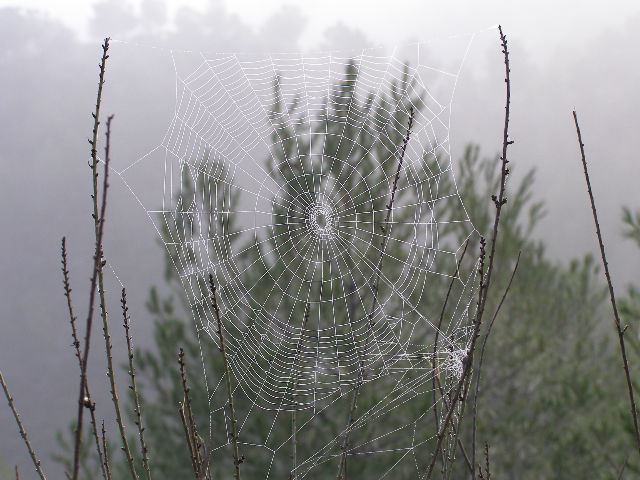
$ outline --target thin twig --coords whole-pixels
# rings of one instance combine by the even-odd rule
[[[474,329],[467,355],[463,361],[463,369],[454,392],[450,397],[451,401],[444,418],[436,435],[436,445],[431,455],[431,459],[424,478],[428,480],[430,479],[442,446],[446,431],[453,416],[457,403],[461,398],[463,389],[466,383],[466,379],[470,372],[472,361],[472,356],[478,336],[479,330],[481,323],[481,317],[477,313],[474,322]],[[484,267],[484,262],[486,253],[485,248],[486,241],[481,237],[481,246],[479,276],[482,280],[485,274]],[[481,311],[482,292],[485,284],[481,281],[477,312]]]
[[[466,356],[463,362],[462,374],[451,398],[451,403],[443,421],[437,433],[436,444],[425,476],[426,480],[430,479],[441,448],[444,437],[458,402],[461,401],[464,406],[476,344],[478,339],[492,277],[502,208],[507,201],[506,196],[506,180],[509,173],[507,153],[509,145],[513,143],[509,138],[510,104],[510,95],[511,91],[509,55],[506,36],[499,25],[499,31],[505,68],[506,99],[501,160],[501,171],[499,191],[497,195],[492,195],[493,202],[496,209],[491,237],[490,249],[486,274],[484,269],[485,257],[485,240],[481,237],[480,272],[480,287],[478,295],[478,300],[472,335]],[[463,417],[461,413],[458,422]]]
[[[71,295],[72,289],[70,285],[66,241],[66,237],[62,237],[61,244],[61,259],[63,278],[64,295],[67,301],[67,305],[72,332],[73,344],[72,344],[75,350],[75,354],[79,362],[80,367],[82,370],[82,357],[80,349],[80,342],[77,333],[76,322],[77,318],[74,313],[73,305]]]
[[[102,448],[104,455],[104,467],[106,474],[108,480],[111,480],[111,475],[109,462],[108,447],[107,443],[105,427],[104,420],[102,420],[101,430]]]
[[[459,270],[467,250],[470,239],[467,239],[461,256],[457,263],[455,273],[451,278],[435,331],[435,335],[432,356],[432,366],[433,374],[432,378],[433,396],[433,408],[436,431],[439,431],[439,417],[437,405],[437,394],[439,393],[444,402],[444,409],[448,408],[444,390],[439,379],[439,369],[437,353],[439,338],[446,309],[455,280],[459,278]],[[460,438],[458,442],[468,467],[473,471],[470,460]],[[445,469],[445,459],[442,457],[442,468]]]
[[[510,290],[520,262],[521,252],[519,252],[517,258],[517,259],[507,286],[493,316],[483,337],[477,371],[474,395],[472,403],[472,460],[472,465],[475,466],[476,454],[477,413],[477,408],[481,377],[481,373],[486,346],[495,321]],[[475,476],[475,472],[471,473]]]
[[[380,252],[375,270],[375,275],[372,287],[372,305],[368,315],[368,322],[367,339],[365,349],[369,348],[370,338],[373,332],[374,323],[373,319],[378,302],[379,284],[382,272],[383,261],[387,246],[388,238],[390,230],[390,221],[398,183],[402,169],[406,149],[409,141],[414,118],[414,110],[411,106],[407,129],[399,153],[397,169],[390,190],[389,202],[386,206],[386,214],[384,224],[380,226],[383,236],[381,241]],[[351,432],[355,419],[361,387],[364,383],[365,371],[364,358],[361,357],[358,379],[354,389],[341,448],[341,458],[336,480],[345,480],[347,473],[347,468],[348,448]]]
[[[474,473],[474,469],[469,456],[462,442],[461,438],[457,437],[457,443],[461,450],[463,457],[468,468],[471,473]],[[443,401],[445,412],[448,408],[448,402],[445,393],[444,389],[439,379],[440,378],[436,378],[436,386],[441,397]]]
[[[346,479],[347,473],[347,454],[349,447],[350,434],[354,423],[357,410],[360,389],[364,381],[364,369],[360,368],[358,379],[354,391],[348,417],[347,423],[341,448],[341,460],[338,471],[337,480],[342,480]]]
[[[2,386],[4,393],[17,424],[20,434],[26,445],[34,465],[38,474],[42,480],[46,480],[46,478],[40,462],[31,444],[19,414],[16,409],[14,404],[14,400],[7,386],[1,371],[0,372],[0,383]]]
[[[502,26],[498,26],[504,59],[506,95],[502,148],[499,191],[497,195],[492,195],[491,199],[496,209],[491,237],[491,243],[488,266],[485,274],[484,266],[485,258],[485,240],[481,237],[480,274],[480,288],[478,294],[478,301],[471,344],[466,360],[467,368],[463,371],[464,381],[464,387],[461,391],[460,399],[462,404],[460,413],[458,417],[458,423],[462,422],[466,400],[471,379],[471,370],[476,342],[479,336],[493,271],[499,226],[502,208],[507,203],[506,194],[506,183],[509,173],[507,151],[513,140],[509,140],[509,127],[511,103],[511,70],[509,60],[509,52],[507,39],[502,30]],[[437,451],[441,446],[441,438],[439,444],[436,448]],[[453,403],[458,402],[457,397]]]
[[[95,110],[92,114],[94,121],[92,138],[89,142],[91,146],[91,163],[93,190],[92,196],[95,237],[95,246],[94,261],[89,298],[89,304],[85,329],[85,345],[82,358],[75,440],[74,441],[74,457],[72,475],[72,480],[77,480],[79,472],[80,450],[82,439],[85,388],[87,384],[86,377],[94,310],[97,279],[102,269],[102,240],[104,220],[104,215],[99,213],[98,204],[98,169],[97,148],[101,102],[106,64],[108,58],[109,38],[106,38],[102,46],[102,56],[99,68],[99,79]],[[106,196],[106,189],[103,189],[103,209],[104,211]]]
[[[388,241],[390,229],[390,221],[397,190],[398,183],[402,169],[406,149],[410,138],[414,117],[414,109],[410,106],[410,113],[405,137],[404,137],[398,160],[398,163],[393,183],[391,187],[389,202],[386,206],[386,214],[384,224],[380,226],[383,233],[383,237],[381,241],[380,253],[375,271],[375,279],[373,285],[373,294],[372,305],[369,316],[370,328],[372,325],[372,319],[376,309],[378,300],[378,293],[383,261]]]
[[[484,309],[494,266],[494,259],[496,251],[498,233],[502,207],[507,203],[506,194],[506,181],[510,172],[507,166],[509,162],[507,155],[508,146],[514,143],[509,137],[510,109],[510,95],[511,91],[510,72],[510,64],[507,38],[503,33],[501,25],[499,31],[503,49],[505,69],[506,101],[503,134],[503,141],[502,154],[500,158],[501,162],[501,171],[499,192],[497,196],[493,194],[492,199],[496,208],[489,255],[489,262],[486,275],[486,280],[484,283],[484,295],[482,301],[482,308],[480,315],[484,314]]]
[[[184,408],[184,402],[179,402],[178,412],[183,426],[183,429],[189,452],[193,470],[196,480],[198,477],[198,465],[195,457],[193,451],[192,441],[191,436],[187,422],[185,417]]]
[[[506,181],[509,174],[507,152],[509,145],[514,143],[509,137],[510,107],[510,94],[511,90],[510,73],[510,64],[507,37],[503,33],[502,26],[498,26],[504,59],[506,93],[502,151],[501,159],[501,169],[499,191],[498,195],[491,195],[496,210],[491,238],[491,247],[488,266],[485,278],[484,267],[484,253],[480,257],[480,277],[481,281],[473,335],[470,350],[470,354],[467,359],[468,372],[465,374],[466,378],[461,398],[462,407],[458,422],[462,421],[463,414],[471,378],[470,374],[476,342],[480,332],[482,320],[486,304],[493,271],[499,226],[502,208],[507,201],[506,196]],[[484,252],[484,239],[481,239],[481,250]]]
[[[124,453],[131,476],[134,480],[138,479],[132,454],[129,447],[118,394],[114,367],[113,362],[112,348],[106,304],[104,286],[103,267],[105,263],[103,259],[104,255],[102,251],[99,256],[101,261],[97,264],[98,278],[98,289],[100,297],[100,307],[103,326],[103,334],[105,342],[105,350],[107,362],[107,375],[109,379],[111,396],[116,416],[116,421],[119,431],[122,443],[122,449]],[[110,158],[111,125],[113,114],[107,118],[106,127],[105,165],[100,218],[100,227],[98,232],[100,245],[102,244],[102,238],[107,196],[109,166]]]
[[[491,480],[490,458],[489,451],[489,446],[488,442],[485,442],[485,454],[486,466],[487,480]]]
[[[577,134],[588,194],[594,221],[601,257],[609,292],[610,299],[614,316],[614,323],[618,337],[628,391],[630,406],[638,451],[640,452],[640,432],[634,392],[627,356],[624,335],[626,328],[622,326],[617,307],[616,300],[608,264],[606,257],[605,248],[597,213],[594,197],[589,176],[584,146],[579,125],[576,111],[574,109],[573,116]]]
[[[493,271],[499,226],[502,208],[507,201],[506,196],[506,181],[509,173],[507,153],[509,145],[514,143],[509,137],[510,109],[510,94],[511,90],[510,73],[510,63],[507,39],[502,30],[502,26],[498,27],[504,60],[506,93],[502,151],[500,158],[501,166],[499,193],[491,196],[496,210],[492,232],[488,266],[485,274],[484,266],[485,258],[485,240],[481,237],[480,276],[480,288],[474,324],[474,329],[463,375],[464,379],[460,386],[464,385],[452,403],[455,404],[458,400],[462,401],[461,411],[458,417],[458,423],[462,421],[467,396],[471,378],[471,370],[476,344],[480,331]],[[435,451],[441,447],[441,439],[440,437]]]
[[[131,382],[130,389],[132,390],[134,402],[134,412],[136,416],[135,424],[138,428],[139,439],[142,455],[142,462],[146,475],[147,479],[151,480],[151,472],[149,462],[148,448],[144,438],[144,428],[142,418],[140,400],[137,387],[135,375],[135,369],[133,361],[134,357],[132,344],[132,340],[130,332],[130,319],[128,311],[126,292],[125,288],[122,288],[121,304],[124,324],[128,355],[129,373]]]
[[[622,480],[624,473],[628,465],[629,457],[630,456],[628,453],[620,469],[619,470],[617,477],[617,480]]]
[[[178,356],[180,371],[181,382],[184,396],[183,402],[179,403],[179,412],[186,436],[195,476],[197,480],[201,480],[204,475],[203,461],[200,455],[201,451],[201,443],[196,421],[193,413],[192,402],[186,374],[186,367],[184,350],[180,348]]]
[[[292,425],[292,468],[290,474],[290,480],[297,480],[297,409],[297,397],[296,393],[297,389],[297,376],[294,380],[292,392],[293,398]],[[296,364],[300,354],[304,332],[310,315],[310,303],[306,302],[300,337],[297,344],[294,359],[294,364]]]
[[[437,355],[438,344],[442,325],[450,296],[455,280],[459,278],[459,271],[470,241],[468,238],[464,245],[463,251],[457,263],[455,272],[450,281],[440,314],[437,326],[435,330],[435,334],[432,357],[432,362],[433,376],[432,380],[433,392],[433,406],[436,429],[437,431],[439,427],[439,421],[437,405],[437,391],[436,387],[439,386],[440,395],[443,397],[443,390],[439,380],[439,369]]]
[[[473,471],[473,467],[469,456],[460,437],[456,437],[456,440],[459,447],[463,455],[463,458],[467,467],[470,471]]]
[[[226,379],[229,412],[231,425],[231,439],[233,448],[234,472],[234,476],[235,480],[240,480],[240,465],[244,460],[244,456],[240,456],[238,438],[238,428],[233,399],[233,393],[231,381],[231,372],[229,366],[224,340],[223,327],[220,313],[217,301],[216,286],[212,274],[209,274],[209,280],[212,296],[212,304],[216,318],[218,330],[217,330],[220,346],[220,351],[223,358],[224,372]]]
[[[81,374],[83,370],[82,366],[83,362],[78,334],[76,324],[77,318],[74,311],[71,293],[72,291],[70,280],[66,242],[66,238],[63,236],[61,244],[61,259],[63,278],[64,295],[67,301],[67,305],[73,341],[73,345]],[[108,479],[104,465],[104,461],[97,428],[97,424],[95,412],[95,404],[92,400],[88,385],[88,380],[85,375],[85,379],[83,404],[89,409],[93,434],[103,479]]]

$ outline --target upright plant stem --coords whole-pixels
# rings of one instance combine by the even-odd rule
[[[469,244],[469,240],[467,240],[464,245],[463,251],[457,264],[455,273],[452,277],[444,300],[434,337],[434,343],[432,353],[432,362],[433,376],[432,380],[433,394],[433,405],[435,424],[437,430],[439,421],[436,396],[438,391],[443,388],[437,389],[437,383],[439,383],[439,370],[437,355],[440,333],[446,310],[452,289],[455,281],[459,276],[460,267],[466,253]]]
[[[93,189],[92,194],[93,211],[92,216],[94,221],[95,237],[95,248],[93,269],[90,284],[89,303],[85,329],[85,343],[82,357],[77,418],[74,445],[74,456],[72,476],[72,480],[77,480],[79,472],[80,448],[82,440],[84,402],[87,366],[90,347],[97,281],[98,276],[102,277],[102,240],[104,220],[104,210],[106,203],[106,188],[103,192],[102,215],[98,207],[98,170],[97,147],[100,120],[100,113],[106,64],[108,58],[109,38],[106,38],[102,46],[102,55],[99,67],[99,78],[95,109],[92,114],[94,121],[92,137],[89,141],[91,148],[91,164]]]
[[[203,460],[202,455],[202,443],[198,432],[197,423],[193,411],[190,390],[187,379],[184,349],[180,348],[178,358],[180,370],[180,374],[184,398],[183,402],[179,405],[179,412],[187,443],[196,480],[201,480],[205,478],[208,467]]]
[[[460,448],[463,455],[463,458],[470,472],[470,473],[474,474],[474,469],[468,454],[465,449],[461,439],[457,436],[457,444]],[[439,379],[436,377],[435,387],[442,398],[443,402],[444,411],[448,410],[448,402],[446,397],[446,393]],[[442,468],[444,472],[446,467],[445,463],[443,458],[443,463]],[[439,429],[438,424],[438,419],[436,419],[436,428]]]
[[[234,467],[234,480],[240,480],[240,465],[244,460],[244,456],[240,456],[239,450],[238,433],[238,428],[233,398],[233,392],[231,380],[231,372],[229,366],[224,340],[223,326],[217,300],[216,286],[212,275],[210,273],[209,279],[212,296],[212,303],[217,323],[217,330],[221,353],[223,358],[224,373],[226,378],[226,386],[231,427],[231,437],[233,453]]]
[[[107,373],[110,385],[110,391],[115,412],[118,427],[122,443],[122,449],[124,453],[131,476],[134,480],[138,479],[132,455],[129,447],[116,384],[115,370],[113,366],[113,360],[112,347],[109,330],[109,323],[106,305],[103,270],[104,263],[102,250],[99,256],[100,260],[98,264],[98,289],[100,297],[100,307],[103,326],[103,334],[105,342],[105,350],[107,362]],[[102,234],[104,213],[106,205],[106,193],[108,186],[108,176],[110,156],[111,122],[114,116],[110,116],[107,120],[106,127],[105,166],[102,206],[101,207],[100,228],[98,232],[100,236],[100,246],[102,243]]]
[[[194,454],[192,434],[189,428],[186,418],[185,410],[185,406],[184,402],[180,402],[178,410],[183,428],[185,439],[189,452],[191,462],[194,473],[196,480],[199,480],[199,464]]]
[[[372,304],[369,316],[370,328],[372,325],[372,320],[378,301],[379,284],[382,270],[382,266],[387,246],[389,235],[391,229],[390,222],[398,183],[402,169],[406,149],[409,141],[414,118],[414,110],[411,106],[406,134],[403,141],[398,160],[398,164],[392,185],[390,191],[390,195],[389,202],[386,206],[386,212],[384,224],[380,227],[383,233],[378,261],[376,265]]]
[[[489,262],[486,275],[486,280],[484,283],[484,291],[481,314],[484,312],[488,290],[493,270],[496,250],[498,233],[502,207],[506,204],[506,181],[509,174],[507,151],[509,145],[514,143],[509,138],[510,110],[510,96],[511,92],[510,71],[510,63],[507,39],[502,30],[500,25],[499,30],[502,47],[502,52],[504,56],[506,93],[502,153],[500,158],[501,162],[501,171],[499,192],[497,196],[493,194],[492,199],[496,208],[490,246]]]
[[[390,221],[396,194],[398,182],[401,174],[406,149],[409,141],[414,118],[414,110],[411,106],[406,134],[399,152],[397,169],[390,190],[389,203],[385,206],[386,210],[386,214],[384,224],[380,227],[383,233],[383,237],[381,242],[380,253],[376,266],[372,290],[373,295],[371,308],[368,316],[367,345],[365,345],[365,352],[369,347],[369,340],[373,332],[374,323],[373,320],[378,303],[378,295],[380,278],[390,230]],[[364,382],[365,371],[364,358],[361,358],[358,380],[354,389],[343,440],[341,448],[341,458],[336,480],[345,480],[347,473],[347,467],[348,449],[351,431],[354,423],[361,388]]]
[[[496,210],[491,235],[489,256],[486,272],[484,268],[485,258],[485,240],[481,237],[480,274],[480,286],[478,296],[478,300],[472,335],[466,357],[463,362],[462,374],[451,398],[451,402],[436,437],[436,444],[425,476],[426,480],[431,478],[435,464],[440,453],[444,437],[458,402],[462,401],[463,407],[466,399],[475,349],[481,326],[492,278],[502,208],[507,201],[506,196],[506,180],[509,173],[507,153],[509,145],[513,143],[509,138],[510,108],[510,96],[511,92],[509,55],[507,39],[503,32],[502,27],[498,26],[505,68],[505,82],[506,88],[505,111],[501,160],[501,170],[499,190],[498,194],[491,195]],[[459,420],[461,421],[462,413]]]
[[[456,270],[450,281],[440,314],[437,326],[435,331],[434,342],[432,353],[432,368],[433,372],[432,379],[433,397],[432,395],[433,405],[433,409],[436,432],[439,428],[439,415],[437,405],[438,400],[437,397],[438,393],[444,402],[444,408],[447,409],[447,404],[444,390],[439,379],[439,368],[437,355],[440,333],[446,310],[453,286],[459,274],[459,270],[467,250],[469,243],[469,238],[464,245],[464,249],[456,266]],[[464,460],[468,460],[466,453],[463,449]],[[442,466],[444,470],[445,463],[443,458]],[[462,446],[460,439],[458,443]]]
[[[480,356],[477,369],[475,383],[475,389],[472,404],[472,437],[471,441],[472,447],[472,480],[475,480],[476,450],[477,418],[477,407],[480,389],[482,367],[487,343],[496,319],[510,290],[518,268],[520,260],[521,252],[519,252],[517,259],[507,286],[493,316],[483,337],[482,344],[480,348]]]
[[[294,379],[292,392],[293,400],[292,423],[292,468],[290,474],[290,480],[295,480],[298,478],[297,473],[297,449],[298,445],[297,440],[297,397],[296,393],[297,389],[297,378]],[[299,357],[302,345],[302,340],[306,326],[307,325],[310,313],[310,304],[306,302],[300,338],[296,347],[296,350],[294,358],[294,365]]]
[[[67,306],[72,333],[73,343],[81,374],[83,370],[82,366],[83,362],[81,351],[81,346],[78,335],[76,323],[77,318],[74,312],[73,304],[71,294],[72,290],[70,282],[66,243],[66,238],[63,236],[61,244],[61,258],[63,278],[64,295],[67,300]],[[94,439],[97,453],[101,468],[103,479],[107,480],[107,473],[105,469],[103,454],[100,443],[95,412],[96,409],[89,390],[88,381],[85,375],[84,393],[83,404],[89,409]]]
[[[0,372],[0,382],[9,406],[16,421],[20,434],[23,439],[36,470],[41,480],[46,480],[46,478],[40,462],[31,444],[26,431],[22,422],[20,416],[15,407],[13,398],[7,386],[1,371]],[[17,473],[17,467],[16,469],[16,475]]]
[[[145,441],[144,434],[144,429],[139,395],[136,382],[135,369],[133,361],[134,357],[133,351],[132,340],[130,332],[130,319],[128,311],[126,292],[125,288],[122,288],[121,302],[127,347],[128,357],[129,372],[131,383],[130,388],[132,391],[134,403],[134,412],[136,416],[136,425],[138,429],[138,434],[142,456],[142,463],[148,480],[151,480],[151,472],[149,462],[148,448]]]
[[[490,480],[491,478],[490,460],[489,449],[489,445],[486,441],[485,444],[485,462],[486,480]]]
[[[471,340],[471,344],[468,350],[466,357],[463,362],[463,370],[455,389],[450,397],[451,401],[448,407],[444,418],[436,435],[436,445],[431,455],[431,459],[425,477],[426,480],[430,479],[442,447],[442,443],[456,408],[458,401],[461,399],[466,380],[470,373],[473,358],[472,356],[479,333],[481,322],[481,316],[477,315],[481,312],[481,304],[483,297],[482,292],[486,284],[481,281],[478,303],[477,312],[474,322],[474,329]],[[485,253],[485,243],[484,238],[481,238],[481,247],[479,275],[482,280],[485,274],[484,267]]]
[[[104,467],[106,474],[107,480],[111,480],[110,466],[109,461],[109,457],[107,441],[104,421],[102,419],[101,430],[102,449],[104,453]]]
[[[485,456],[485,470],[483,474],[482,466],[478,464],[478,480],[491,480],[490,460],[489,451],[489,446],[487,442],[485,442],[485,450],[484,448]]]
[[[626,328],[622,326],[617,306],[615,295],[605,251],[605,247],[599,222],[588,170],[585,151],[576,111],[574,109],[573,116],[577,134],[586,184],[600,250],[601,258],[608,287],[610,299],[614,316],[614,324],[618,336],[619,344],[627,386],[637,448],[640,454],[640,432],[634,391],[629,366],[624,335]]]

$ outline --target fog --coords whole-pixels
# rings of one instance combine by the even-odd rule
[[[640,253],[621,236],[620,206],[640,207],[637,185],[640,172],[635,136],[640,120],[638,107],[640,15],[633,2],[619,2],[618,6],[578,8],[579,2],[568,2],[557,8],[553,2],[538,2],[531,13],[521,6],[504,8],[497,2],[481,7],[468,2],[455,2],[430,17],[428,13],[437,6],[414,6],[409,2],[398,3],[406,19],[397,14],[386,15],[383,6],[369,21],[348,5],[342,15],[328,14],[319,19],[318,5],[304,9],[283,5],[243,19],[241,14],[252,9],[246,1],[229,9],[218,2],[203,10],[179,9],[172,18],[161,1],[145,1],[132,10],[126,2],[96,3],[86,26],[73,31],[56,16],[6,7],[0,9],[0,126],[0,201],[2,216],[0,276],[0,364],[35,446],[46,460],[54,448],[54,431],[66,428],[75,408],[77,377],[61,284],[59,256],[60,238],[67,234],[77,308],[83,312],[92,252],[90,207],[89,138],[95,94],[100,39],[107,35],[129,43],[114,42],[106,86],[105,113],[115,113],[113,159],[122,165],[131,163],[157,145],[171,118],[174,73],[165,49],[217,52],[266,52],[332,50],[355,51],[366,46],[425,40],[478,32],[464,63],[454,100],[451,133],[454,160],[468,142],[479,143],[485,155],[495,155],[500,145],[503,108],[503,66],[496,31],[486,28],[502,21],[511,41],[513,104],[512,122],[514,181],[532,167],[537,170],[536,197],[545,202],[547,213],[535,235],[545,240],[553,257],[565,261],[596,248],[570,110],[578,109],[616,288],[637,280]],[[150,284],[162,284],[162,251],[150,220],[125,184],[116,177],[112,181],[105,249],[109,264],[108,288],[114,293],[121,283],[128,287],[137,343],[149,344],[150,323],[146,322],[144,303]],[[28,458],[8,409],[0,407],[0,464],[21,464],[27,473]],[[162,201],[162,170],[136,178],[135,193]],[[434,62],[454,66],[458,58],[446,50],[430,49]],[[94,398],[106,398],[106,384],[101,392],[96,384]],[[61,470],[49,467],[51,478],[61,477]],[[338,2],[323,2],[325,9],[338,8]],[[91,366],[101,376],[101,362]]]

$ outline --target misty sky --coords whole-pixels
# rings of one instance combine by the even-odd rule
[[[630,17],[640,11],[640,7],[635,0],[619,0],[608,2],[570,0],[561,2],[550,0],[508,2],[492,0],[480,2],[469,0],[458,0],[446,2],[403,0],[392,2],[397,20],[389,23],[389,11],[382,5],[372,8],[371,2],[360,0],[328,0],[320,2],[297,2],[289,0],[258,1],[254,0],[171,0],[166,6],[170,24],[179,10],[188,8],[202,14],[213,4],[218,5],[253,29],[259,29],[277,12],[283,10],[297,10],[304,19],[304,29],[299,38],[299,45],[305,48],[314,48],[324,39],[327,29],[339,23],[357,31],[374,44],[413,40],[421,41],[431,37],[478,30],[500,23],[508,26],[514,38],[518,38],[529,50],[529,55],[541,59],[553,54],[562,45],[580,48],[598,35],[623,28]],[[86,39],[90,37],[92,9],[101,0],[88,0],[81,2],[70,0],[0,0],[0,6],[18,6],[34,9],[60,21]],[[158,2],[154,0],[117,0],[110,3],[139,14],[145,6]]]
[[[516,179],[530,168],[537,168],[536,198],[546,202],[548,214],[537,232],[556,258],[569,258],[595,249],[570,111],[579,110],[606,237],[611,240],[610,259],[619,289],[637,278],[640,256],[634,246],[621,239],[620,206],[640,208],[638,151],[635,140],[640,123],[637,88],[640,83],[640,6],[636,0],[601,2],[394,1],[392,5],[327,0],[322,2],[272,2],[184,0],[165,8],[159,0],[98,2],[27,0],[0,0],[0,163],[0,197],[3,231],[0,241],[0,366],[16,397],[35,444],[45,457],[51,452],[54,431],[65,427],[74,407],[76,376],[59,277],[59,239],[68,234],[79,310],[83,305],[91,255],[87,137],[90,132],[100,38],[106,35],[166,47],[213,51],[266,51],[362,48],[366,46],[409,42],[479,31],[502,22],[511,39],[513,80],[512,157]],[[452,131],[455,157],[469,140],[481,144],[485,155],[494,155],[500,146],[503,105],[503,69],[495,31],[478,35],[463,70],[454,104]],[[121,184],[114,182],[106,250],[118,277],[129,286],[138,341],[147,344],[150,325],[144,321],[144,302],[149,285],[159,281],[161,252],[148,219]],[[124,54],[113,62],[112,78],[131,78],[131,83],[108,83],[107,109],[116,114],[115,133],[137,124],[126,112],[141,84],[147,97],[161,100],[145,121],[149,132],[167,125],[162,105],[173,82],[173,71],[150,55],[140,62]],[[0,464],[20,462],[27,473],[26,456],[8,409],[0,407]],[[149,144],[143,138],[113,148],[116,155]],[[147,82],[145,65],[157,65],[152,83]],[[434,58],[447,59],[447,52],[433,51]],[[111,274],[110,285],[113,292],[119,283]],[[95,388],[94,397],[101,398],[105,392]]]

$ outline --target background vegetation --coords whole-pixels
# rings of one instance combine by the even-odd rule
[[[545,205],[533,201],[535,177],[532,171],[518,185],[509,185],[509,203],[503,215],[497,253],[496,292],[503,292],[519,255],[519,265],[515,280],[492,333],[486,358],[477,415],[479,438],[490,443],[493,475],[508,478],[618,478],[638,474],[638,461],[633,455],[633,440],[616,345],[609,333],[607,295],[597,264],[590,256],[561,263],[549,260],[542,242],[532,240],[532,233],[544,212]],[[166,252],[166,272],[164,280],[172,294],[164,297],[152,286],[147,303],[148,312],[154,323],[155,348],[135,350],[149,449],[156,478],[189,478],[192,470],[176,408],[185,396],[176,367],[176,351],[185,348],[194,411],[200,425],[207,425],[212,412],[200,378],[200,345],[208,340],[195,334],[189,303],[174,267],[176,252]],[[482,157],[478,149],[470,145],[458,163],[458,189],[474,224],[480,233],[490,231],[493,205],[488,201],[500,181],[497,157]],[[630,287],[621,307],[630,328],[633,362],[637,364],[640,347],[635,329],[640,318],[640,288]],[[216,191],[204,178],[185,174],[175,205],[186,207],[197,197],[206,204],[206,196]],[[348,409],[344,405],[329,418],[323,418],[325,426],[307,447],[312,452],[343,428]],[[625,209],[623,216],[626,235],[640,245],[640,217]],[[96,478],[100,473],[89,443],[84,445],[82,478]],[[354,462],[352,476],[364,479],[386,466],[375,461]],[[437,311],[440,306],[430,302],[446,296],[446,282],[430,291],[423,308]],[[222,454],[214,464],[214,477],[223,478],[231,469],[230,455]],[[72,443],[68,435],[60,434],[60,461],[70,465],[69,453]],[[126,478],[126,461],[115,453],[112,460],[115,478]],[[163,234],[167,240],[189,230],[182,225],[167,225]],[[211,356],[205,370],[222,373],[221,357]],[[459,455],[452,478],[469,476]],[[124,407],[135,423],[133,395],[126,398]],[[252,467],[261,472],[259,460],[252,466],[249,456],[244,471],[247,478],[252,478]],[[376,402],[376,390],[362,392],[363,404]],[[276,477],[286,477],[289,465],[274,465]],[[386,422],[400,421],[405,412],[398,408]],[[393,122],[403,125],[407,121],[406,107]],[[453,228],[448,233],[452,242],[464,235]],[[494,311],[501,297],[492,296],[489,311]],[[251,408],[240,397],[238,410]],[[462,428],[462,441],[468,441],[468,428]],[[233,218],[225,218],[226,228],[233,228]],[[402,138],[391,138],[390,142],[397,145]],[[135,452],[137,465],[141,464],[140,454]],[[375,426],[364,434],[375,435]],[[244,425],[245,432],[251,432],[252,425]],[[381,172],[381,177],[389,178],[389,172]],[[108,450],[118,452],[116,443]],[[425,163],[438,161],[425,157]],[[258,424],[264,419],[253,417]]]

